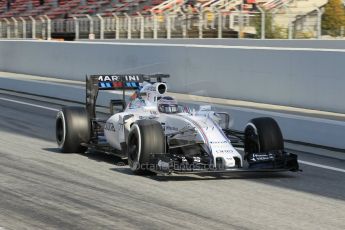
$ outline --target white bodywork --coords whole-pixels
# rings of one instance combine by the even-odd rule
[[[164,83],[157,83],[153,85],[147,83],[140,91],[141,98],[136,98],[130,102],[124,112],[122,112],[115,114],[108,119],[105,125],[104,131],[107,142],[115,149],[121,150],[121,143],[125,142],[132,124],[137,120],[146,119],[153,119],[159,121],[165,131],[165,134],[178,133],[183,130],[187,130],[186,132],[175,135],[175,138],[179,138],[186,140],[202,143],[203,148],[207,150],[213,158],[214,163],[217,159],[221,159],[226,168],[230,168],[235,167],[235,161],[234,157],[240,159],[241,166],[243,166],[243,161],[242,157],[232,145],[230,141],[223,132],[219,124],[219,116],[213,111],[211,111],[211,106],[201,106],[199,111],[186,112],[171,114],[159,113],[157,105],[157,97],[162,96],[158,91],[158,86],[167,88]]]

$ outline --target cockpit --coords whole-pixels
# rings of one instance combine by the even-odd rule
[[[145,100],[144,100],[140,98],[136,98],[130,102],[129,105],[129,109],[134,109],[141,108],[146,106],[146,104]]]

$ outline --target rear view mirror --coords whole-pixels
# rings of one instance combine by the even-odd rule
[[[119,112],[123,112],[125,109],[126,105],[124,101],[122,100],[115,100],[115,99],[110,101],[110,112],[112,115]]]
[[[229,129],[230,123],[230,115],[228,113],[224,112],[215,112],[215,115],[219,117],[219,119],[220,119],[218,123],[222,129]]]

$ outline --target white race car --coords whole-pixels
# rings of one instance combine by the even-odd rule
[[[170,76],[161,74],[147,75],[138,74],[134,75],[92,75],[86,79],[86,107],[64,107],[58,112],[56,122],[56,137],[58,145],[62,152],[82,152],[95,150],[113,154],[128,159],[128,163],[134,174],[155,173],[169,174],[174,173],[202,173],[207,174],[246,171],[298,171],[299,167],[296,155],[285,151],[283,139],[280,129],[276,121],[267,117],[251,119],[243,132],[229,129],[230,114],[212,111],[210,106],[201,106],[197,111],[178,104],[174,98],[166,95],[167,85],[162,80]],[[96,117],[96,101],[99,90],[123,90],[123,100],[111,100],[110,105],[111,114],[108,119],[102,120]],[[125,99],[125,90],[135,90],[127,105]],[[238,150],[243,147],[244,153]]]

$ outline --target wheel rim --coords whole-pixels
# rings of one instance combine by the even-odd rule
[[[250,125],[247,127],[245,131],[245,152],[250,154],[251,153],[256,153],[260,151],[260,149],[258,141],[259,141],[258,136],[256,132],[255,128]]]
[[[137,167],[138,161],[139,143],[139,141],[136,135],[132,135],[129,141],[128,146],[128,153],[129,162],[131,165],[131,167]]]
[[[65,125],[63,116],[59,116],[56,121],[56,139],[59,147],[62,147],[65,141],[65,134],[66,136],[65,129]]]

